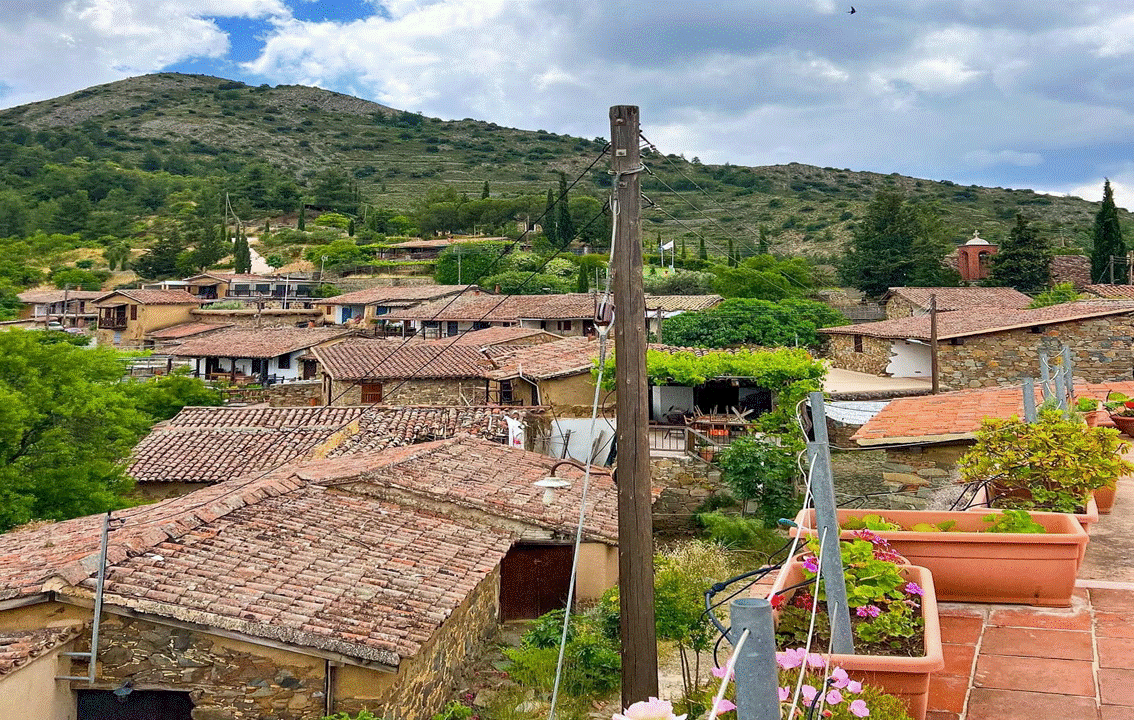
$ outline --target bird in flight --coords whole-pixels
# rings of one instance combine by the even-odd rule
[[[854,14],[857,12],[853,5],[852,7],[851,5],[849,12],[848,10],[848,14]]]

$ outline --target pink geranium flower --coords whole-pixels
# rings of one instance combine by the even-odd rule
[[[849,711],[858,718],[868,717],[870,713],[864,701],[859,699],[852,702],[849,707]]]
[[[724,679],[726,672],[726,668],[714,667],[711,671],[713,676],[719,679]],[[730,680],[734,679],[734,677],[730,676]]]
[[[717,706],[718,713],[722,713],[737,709],[736,708],[736,705],[731,701],[726,698],[722,698]]]
[[[655,697],[651,697],[646,701],[635,702],[621,714],[614,714],[611,720],[685,720],[686,714],[678,716],[674,714],[672,705],[669,701],[661,700]]]
[[[808,654],[804,647],[788,649],[782,652],[776,652],[776,658],[777,664],[783,669],[792,669],[800,667],[805,661]]]
[[[786,687],[780,686],[778,689],[778,695],[780,703],[786,702],[790,698],[791,694],[790,689]]]
[[[845,688],[848,692],[852,693],[857,694],[862,692],[862,684],[858,681],[852,680],[847,683]]]
[[[826,695],[826,703],[829,705],[835,705],[843,701],[843,697],[841,693],[838,689],[831,689]]]
[[[806,704],[811,704],[819,693],[817,689],[810,685],[806,684],[802,686],[801,695]]]
[[[841,689],[848,687],[849,681],[849,677],[846,671],[840,667],[835,667],[831,674],[834,687]]]
[[[807,655],[807,665],[811,668],[822,668],[826,667],[826,660],[821,654],[815,653],[811,653]]]

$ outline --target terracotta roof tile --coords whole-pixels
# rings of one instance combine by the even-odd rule
[[[453,298],[434,301],[404,310],[394,311],[382,317],[393,320],[479,321],[494,322],[518,322],[522,319],[584,319],[593,317],[595,308],[595,296],[587,293],[501,296],[497,295],[466,294]]]
[[[49,627],[30,630],[0,630],[0,679],[78,635],[80,628],[74,625],[60,627]]]
[[[553,342],[561,337],[544,330],[514,326],[494,326],[490,327],[461,333],[455,336],[424,340],[423,344],[436,346],[457,345],[480,347],[495,346],[512,343]]]
[[[1093,284],[1083,287],[1084,291],[1100,298],[1109,299],[1134,300],[1134,286],[1127,285]]]
[[[273,327],[256,329],[236,327],[187,341],[172,351],[176,356],[193,357],[273,358],[292,352],[312,347],[350,334],[349,330],[333,326],[317,328]]]
[[[106,291],[62,290],[33,290],[22,292],[17,295],[20,302],[29,304],[40,303],[62,303],[66,297],[67,302],[82,300],[93,300],[107,295]]]
[[[456,285],[422,285],[420,286],[396,287],[383,286],[364,289],[332,297],[312,301],[312,305],[340,305],[344,304],[361,305],[373,304],[392,305],[416,305],[422,302],[452,295],[471,289],[476,289],[476,286]]]
[[[984,334],[1001,331],[1134,312],[1134,302],[1102,301],[1080,301],[1034,309],[974,308],[938,313],[938,338],[943,339]],[[820,329],[820,333],[858,335],[881,338],[902,339],[909,338],[925,340],[930,339],[930,319],[928,314],[874,322]]]
[[[159,289],[126,289],[104,294],[96,300],[96,304],[105,304],[113,297],[117,295],[134,301],[144,305],[200,305],[201,301],[193,295],[182,289],[163,290]]]
[[[226,324],[208,323],[191,321],[148,333],[149,337],[160,340],[168,340],[179,339],[205,333],[212,332],[232,327],[232,324]]]
[[[571,337],[553,342],[521,348],[508,355],[492,358],[500,367],[485,372],[485,377],[498,380],[520,377],[543,380],[562,376],[589,372],[598,356],[599,343],[595,340],[585,337]]]
[[[480,378],[490,365],[487,360],[475,347],[462,345],[453,346],[418,343],[404,343],[400,340],[357,338],[330,346],[313,348],[323,370],[336,380],[387,380],[413,377],[423,379]]]
[[[656,312],[660,309],[665,312],[701,311],[713,308],[723,301],[722,296],[710,294],[711,295],[645,295],[645,306],[648,312]]]
[[[923,396],[895,399],[864,425],[851,437],[861,445],[888,445],[909,442],[924,442],[971,439],[985,417],[1004,418],[1023,415],[1023,397],[1022,386],[1001,387],[966,390]],[[1075,384],[1076,397],[1090,397],[1102,400],[1110,390],[1134,396],[1134,382],[1112,382],[1093,384]],[[1036,407],[1042,402],[1042,395],[1036,390]]]
[[[1006,287],[974,287],[890,287],[885,297],[897,297],[905,300],[916,307],[928,309],[931,295],[936,295],[938,311],[949,311],[975,307],[1026,308],[1032,302],[1032,298],[1012,288]]]

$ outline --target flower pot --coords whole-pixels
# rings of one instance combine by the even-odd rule
[[[1083,513],[1075,513],[1074,516],[1079,522],[1089,536],[1092,526],[1098,522],[1099,516],[1098,506],[1094,498],[1090,497]],[[987,513],[989,510],[989,502],[986,488],[982,488],[976,495],[967,511],[972,512],[983,512]]]
[[[1128,436],[1134,437],[1134,416],[1127,416],[1110,414],[1110,419],[1120,431]]]
[[[1096,427],[1099,425],[1101,412],[1096,410],[1083,413],[1083,415],[1085,422],[1088,427]]]
[[[917,583],[923,590],[921,606],[924,625],[924,655],[899,657],[871,655],[832,654],[829,658],[830,664],[844,669],[853,679],[875,685],[885,692],[899,697],[906,705],[911,716],[916,720],[924,720],[927,710],[930,674],[944,669],[944,662],[937,606],[932,575],[928,569],[915,566],[903,566],[902,571],[908,580]],[[801,562],[792,561],[785,564],[778,575],[772,590],[773,595],[784,588],[803,582],[804,576]],[[778,611],[773,616],[778,619]]]
[[[1088,539],[1086,532],[1072,514],[1031,512],[1033,519],[1048,531],[1043,534],[979,532],[988,525],[976,513],[957,511],[842,510],[837,511],[840,523],[851,517],[875,514],[907,527],[920,523],[937,524],[951,519],[960,532],[872,531],[885,539],[913,565],[925,567],[932,572],[938,601],[1023,604],[1050,607],[1070,607],[1078,565]],[[794,519],[801,528],[814,526],[814,510],[804,510]],[[851,530],[839,533],[842,539],[853,538]],[[982,507],[984,514],[995,512]]]
[[[1098,507],[1099,514],[1110,514],[1116,499],[1117,489],[1117,484],[1111,486],[1098,489],[1093,491],[1094,499]]]

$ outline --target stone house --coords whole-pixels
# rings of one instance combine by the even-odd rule
[[[234,381],[242,378],[265,385],[316,377],[316,364],[310,353],[313,347],[340,342],[350,335],[350,330],[338,327],[307,328],[279,327],[252,329],[235,327],[187,340],[171,351],[175,358],[192,360],[195,365],[194,376],[216,378],[226,377]]]
[[[1002,287],[894,287],[889,289],[882,299],[887,319],[915,316],[928,313],[931,295],[935,295],[938,312],[944,312],[984,307],[1021,309],[1026,308],[1031,304],[1032,298],[1012,288]]]
[[[302,305],[312,300],[314,288],[319,284],[306,277],[293,277],[289,275],[271,275],[206,272],[181,280],[170,280],[143,286],[148,289],[182,289],[204,302],[224,300],[239,300],[258,303],[273,301],[286,305],[298,302]]]
[[[191,321],[150,332],[149,331],[143,343],[158,352],[169,351],[190,340],[195,339],[233,327],[230,323],[211,323]]]
[[[200,300],[184,290],[140,289],[126,289],[103,294],[92,303],[98,312],[96,339],[98,344],[131,347],[143,346],[147,333],[176,325],[191,321],[191,311],[200,305]]]
[[[1134,341],[1134,302],[1106,301],[1081,301],[1034,309],[975,308],[938,314],[938,359],[940,387],[945,390],[984,387],[1013,383],[1037,375],[1041,349],[1054,357],[1064,344],[1071,349],[1075,374],[1090,382],[1103,382],[1134,377],[1134,357],[1128,351]],[[829,336],[828,354],[834,367],[880,376],[929,378],[931,373],[930,317],[915,316],[819,330]]]
[[[595,338],[573,337],[490,356],[493,367],[485,369],[484,376],[488,381],[488,397],[490,401],[504,404],[549,406],[558,416],[589,417],[594,398],[595,380],[591,372],[598,358],[599,343]],[[603,393],[599,401],[608,410],[617,404],[613,393]]]
[[[220,407],[186,407],[173,418],[157,425],[132,451],[126,470],[142,497],[161,498],[183,494],[239,475],[265,471],[288,463],[381,450],[447,438],[463,433],[499,444],[514,445],[517,437],[521,448],[534,449],[533,440],[543,435],[546,422],[542,408],[473,406],[337,407]]]
[[[486,405],[486,383],[484,372],[489,365],[485,355],[476,347],[465,345],[429,344],[391,339],[355,338],[335,345],[315,348],[313,353],[318,362],[323,384],[323,405],[403,404],[424,405]]]
[[[62,673],[66,662],[63,653],[73,651],[74,641],[81,631],[81,623],[65,623],[59,624],[45,623],[43,627],[23,630],[11,630],[0,628],[0,718],[38,718],[44,720],[74,720],[74,698],[54,679]]]
[[[407,333],[411,331],[427,338],[450,337],[464,332],[497,326],[517,326],[530,329],[545,330],[561,336],[579,336],[593,334],[596,296],[588,293],[579,293],[544,295],[488,295],[476,292],[451,298],[424,303],[413,308],[391,312],[386,317],[387,321],[402,323]]]
[[[1095,298],[1103,300],[1119,300],[1134,301],[1134,286],[1130,285],[1102,284],[1090,284],[1082,288],[1083,292],[1093,299]]]
[[[695,312],[708,310],[717,306],[723,301],[723,297],[712,294],[707,295],[645,295],[647,333],[652,334],[655,338],[659,337],[659,330],[663,330],[665,320],[687,312]]]
[[[98,317],[98,311],[91,305],[94,300],[107,294],[103,291],[65,290],[35,290],[19,293],[17,297],[22,304],[17,316],[20,319],[29,319],[45,324],[52,321],[61,323],[64,327],[84,328],[95,323]]]
[[[0,637],[35,637],[57,627],[82,627],[74,641],[66,633],[41,642],[41,656],[63,641],[96,655],[95,682],[55,679],[86,676],[86,658],[49,659],[49,671],[29,675],[26,668],[0,677],[0,688],[18,687],[37,711],[13,717],[72,717],[82,707],[81,720],[121,717],[126,710],[168,720],[214,720],[243,717],[304,720],[366,708],[392,720],[425,720],[442,709],[467,663],[491,636],[501,620],[561,605],[583,475],[577,467],[555,469],[555,459],[466,437],[284,467],[267,474],[226,481],[178,498],[116,512],[110,527],[98,646],[92,649],[91,625],[103,516],[89,516],[0,535]],[[616,490],[608,473],[592,472],[593,509],[586,524],[579,568],[579,598],[594,598],[616,582]],[[553,472],[573,483],[548,500],[533,482]],[[25,682],[6,685],[21,674]]]
[[[449,297],[474,288],[476,286],[456,285],[422,285],[418,286],[397,287],[381,286],[356,291],[329,298],[314,300],[312,305],[323,310],[324,321],[329,324],[340,324],[349,323],[368,327],[382,320],[383,317],[393,311],[410,308],[427,302]]]
[[[944,477],[953,473],[957,461],[972,445],[984,418],[1004,419],[1024,416],[1023,385],[1012,385],[958,391],[892,400],[879,412],[860,426],[850,439],[860,447],[885,450],[888,460],[898,466],[895,470],[925,477]],[[1111,391],[1134,397],[1134,381],[1118,381],[1102,383],[1074,383],[1075,396],[1103,400]],[[1041,390],[1035,388],[1035,407],[1043,401]]]

